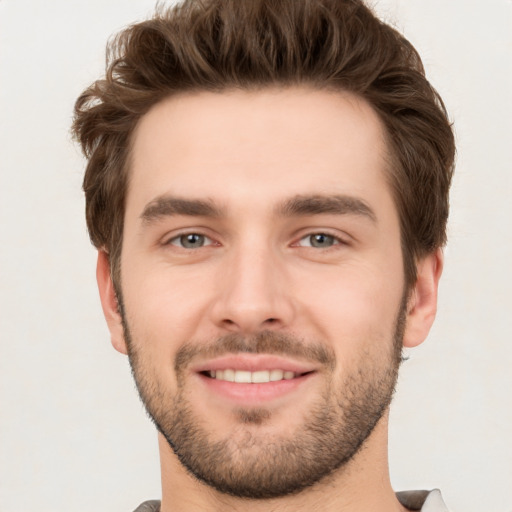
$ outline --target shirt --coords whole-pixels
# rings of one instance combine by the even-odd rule
[[[402,505],[414,511],[427,512],[450,512],[444,503],[438,488],[431,491],[402,491],[395,494]],[[140,505],[134,512],[160,512],[160,501],[156,500],[147,501]]]

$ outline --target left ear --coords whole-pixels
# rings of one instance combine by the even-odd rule
[[[405,332],[403,342],[403,347],[414,347],[419,345],[426,339],[435,318],[437,309],[438,283],[442,273],[443,265],[443,254],[441,248],[423,257],[417,264],[417,278],[408,300]]]

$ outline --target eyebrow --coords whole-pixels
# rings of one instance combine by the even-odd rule
[[[374,223],[378,222],[375,212],[366,202],[359,198],[345,195],[298,195],[286,201],[277,207],[277,213],[282,216],[286,217],[325,214],[351,214],[366,217]]]
[[[376,223],[377,219],[375,213],[366,202],[359,198],[345,195],[297,195],[278,205],[275,209],[276,214],[283,217],[288,217],[327,214],[349,214],[363,216]],[[165,195],[158,197],[146,205],[140,217],[144,223],[150,223],[163,217],[178,215],[188,216],[218,218],[225,216],[224,210],[217,205],[212,200],[188,199]]]
[[[161,196],[148,203],[140,216],[144,223],[149,223],[163,217],[178,215],[190,216],[217,217],[222,217],[222,210],[210,200],[187,199],[171,196]]]

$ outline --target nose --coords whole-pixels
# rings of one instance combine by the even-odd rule
[[[218,292],[212,307],[213,320],[217,327],[229,332],[236,332],[240,334],[253,334],[263,330],[278,330],[291,325],[294,315],[294,308],[291,291],[291,284],[287,275],[285,262],[269,249],[258,249],[254,247],[248,247],[244,250],[239,250],[226,259],[217,279]]]

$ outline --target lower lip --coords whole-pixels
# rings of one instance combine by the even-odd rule
[[[220,380],[208,377],[202,374],[197,374],[203,383],[212,393],[224,397],[241,405],[256,404],[273,400],[287,395],[294,392],[313,377],[314,371],[292,379],[276,381],[265,383],[238,383]]]

